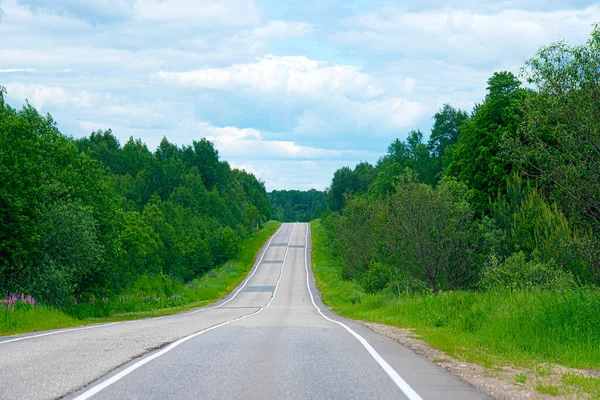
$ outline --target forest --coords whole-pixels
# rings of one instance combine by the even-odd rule
[[[308,191],[290,190],[275,190],[268,193],[268,198],[274,218],[283,222],[309,222],[320,217],[327,212],[328,203],[328,199],[325,192],[313,189]]]
[[[178,146],[164,138],[154,152],[139,139],[131,138],[122,146],[110,130],[94,132],[88,137],[74,139],[60,132],[50,115],[41,115],[28,103],[18,111],[5,102],[6,90],[0,86],[0,293],[7,295],[7,302],[17,294],[31,295],[38,302],[67,311],[76,304],[110,299],[126,291],[140,280],[158,279],[162,282],[188,282],[237,255],[243,239],[247,238],[271,216],[264,183],[251,174],[232,168],[222,160],[211,142],[201,138],[190,145]]]
[[[362,162],[353,168],[345,167],[336,171],[327,194],[330,213],[323,221],[329,244],[342,265],[344,277],[356,281],[370,293],[384,291],[398,296],[404,293],[435,293],[460,290],[491,291],[548,289],[558,291],[583,286],[594,286],[600,284],[600,27],[595,27],[586,45],[572,46],[560,41],[543,47],[523,67],[519,76],[509,72],[496,72],[488,79],[486,97],[469,112],[445,104],[433,117],[433,126],[426,142],[420,130],[412,130],[406,139],[392,141],[386,154],[374,165]]]

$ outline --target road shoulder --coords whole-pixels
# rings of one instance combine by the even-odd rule
[[[580,376],[593,379],[600,377],[600,371],[576,369],[548,363],[540,364],[533,369],[511,365],[496,366],[492,368],[487,368],[476,363],[459,360],[439,350],[433,348],[408,329],[364,321],[355,321],[382,335],[388,336],[415,353],[424,357],[468,383],[482,392],[495,399],[522,399],[597,398],[593,394],[582,391],[570,391],[561,396],[540,393],[539,388],[560,387],[564,376]]]

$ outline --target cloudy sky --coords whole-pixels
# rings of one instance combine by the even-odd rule
[[[42,112],[51,112],[63,133],[79,138],[95,130],[111,128],[122,144],[131,136],[140,137],[153,149],[164,136],[181,146],[203,137],[213,140],[223,158],[236,167],[247,169],[266,182],[267,189],[325,189],[335,169],[362,161],[376,162],[394,138],[405,138],[409,130],[419,128],[428,136],[432,116],[444,102],[468,110],[485,95],[486,81],[494,71],[509,70],[517,73],[525,60],[533,56],[540,46],[563,38],[573,45],[585,42],[595,22],[600,22],[600,4],[582,0],[467,1],[289,0],[0,0],[0,84],[8,89],[8,102],[18,108],[26,98]]]

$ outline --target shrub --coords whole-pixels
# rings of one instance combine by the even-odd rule
[[[483,269],[480,284],[481,289],[498,291],[506,289],[513,290],[530,290],[534,289],[549,290],[562,290],[571,289],[576,286],[572,273],[560,269],[553,260],[546,262],[538,260],[533,260],[527,261],[525,253],[519,252],[512,255],[502,262],[494,255],[490,256],[490,260],[487,266]]]

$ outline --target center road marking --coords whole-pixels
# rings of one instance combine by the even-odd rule
[[[185,342],[202,334],[237,321],[245,319],[258,314],[268,307],[274,299],[280,282],[282,277],[286,259],[296,224],[294,224],[286,249],[283,259],[281,270],[272,295],[268,303],[262,308],[252,313],[223,322],[180,339],[172,343],[163,349],[155,353],[140,360],[112,377],[92,387],[75,398],[75,400],[85,400],[90,398],[111,385],[122,379],[137,369],[157,358],[167,353]],[[239,292],[241,288],[234,294],[234,298]],[[263,254],[267,252],[268,244]],[[271,239],[279,232],[279,229]],[[244,285],[248,282],[248,278]],[[257,264],[257,268],[260,262]]]
[[[304,254],[307,286],[310,296],[313,305],[321,316],[327,320],[341,326],[359,341],[363,346],[393,381],[402,392],[411,400],[422,400],[422,398],[400,376],[377,352],[365,339],[349,327],[341,322],[337,321],[326,316],[316,304],[310,287],[308,264],[308,235],[310,226],[307,222],[306,227],[305,241],[306,245]]]
[[[223,302],[215,306],[202,308],[191,312],[186,313],[183,315],[188,315],[211,309],[215,309],[220,308],[234,299],[244,288],[247,284],[249,280],[253,277],[262,262],[267,250],[271,244],[274,238],[278,235],[282,228],[284,224],[282,223],[277,231],[273,235],[267,243],[257,263],[255,264],[256,266],[250,275],[249,274],[243,283],[230,298]],[[285,256],[282,262],[282,267],[285,260]],[[291,233],[290,235],[290,242],[291,240]],[[287,253],[287,247],[286,248],[286,255]],[[292,232],[295,228],[295,224]],[[288,245],[289,247],[289,240]]]

